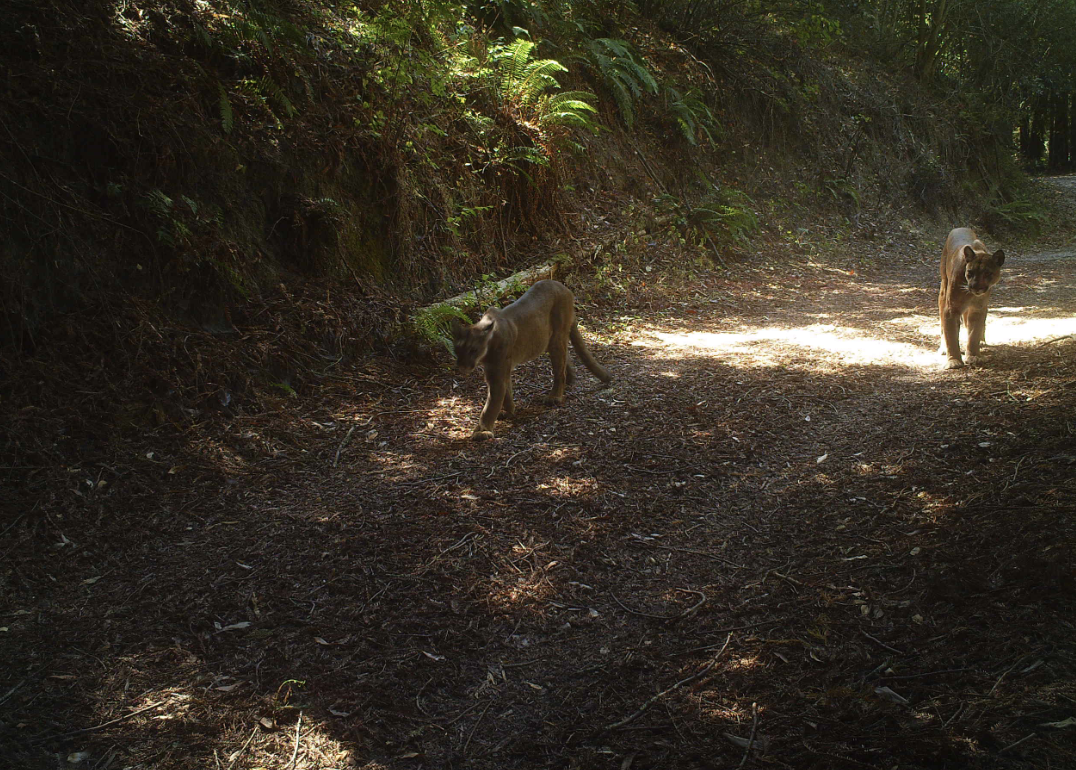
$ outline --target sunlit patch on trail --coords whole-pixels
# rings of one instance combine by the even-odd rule
[[[1033,308],[1013,307],[990,308],[987,321],[986,334],[986,344],[1002,345],[1016,345],[1036,343],[1069,335],[1076,334],[1076,316],[1030,317],[1019,315]],[[939,323],[937,318],[916,317],[920,322],[916,328],[922,334],[936,338],[939,333]],[[966,332],[962,328],[962,337]]]
[[[836,362],[846,365],[858,364],[897,365],[912,367],[924,367],[936,364],[936,356],[933,350],[925,347],[871,336],[858,329],[828,325],[815,324],[803,327],[768,327],[736,332],[672,332],[650,331],[650,338],[636,341],[637,346],[666,349],[676,355],[700,354],[726,357],[725,364],[736,366],[778,365],[789,358],[802,356],[805,351],[819,357],[835,358]]]

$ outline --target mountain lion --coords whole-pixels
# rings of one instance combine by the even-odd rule
[[[940,268],[941,282],[939,296],[939,309],[941,328],[941,353],[947,354],[946,368],[952,369],[964,367],[959,344],[959,327],[962,319],[968,331],[967,364],[975,364],[984,338],[987,312],[991,289],[999,281],[1005,257],[1002,249],[990,254],[971,228],[955,228],[949,234],[944,247]]]
[[[523,296],[503,309],[489,308],[477,323],[468,325],[453,321],[453,339],[458,368],[462,374],[469,374],[479,363],[483,367],[488,388],[488,395],[472,439],[485,440],[493,437],[494,424],[500,414],[511,416],[514,412],[511,378],[512,369],[549,351],[555,381],[545,400],[546,404],[559,405],[563,403],[565,388],[573,383],[575,374],[567,355],[569,338],[578,356],[589,370],[602,382],[610,382],[612,376],[592,357],[577,327],[572,291],[555,280],[543,280],[534,284]]]

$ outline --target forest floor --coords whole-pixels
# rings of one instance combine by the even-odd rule
[[[6,595],[0,601],[0,744],[11,767],[174,768],[415,768],[1074,767],[1076,756],[1076,251],[1052,243],[1035,252],[1011,249],[989,314],[985,365],[946,372],[937,351],[937,247],[932,251],[891,240],[857,265],[817,255],[683,272],[680,279],[580,293],[580,315],[591,349],[615,376],[605,389],[583,369],[563,408],[539,405],[551,378],[547,360],[530,363],[515,372],[518,414],[487,444],[468,441],[486,392],[482,380],[377,357],[326,381],[317,396],[281,397],[278,409],[233,419],[222,431],[192,431],[183,444],[129,446],[109,462],[67,468],[70,484],[5,526],[0,541]]]

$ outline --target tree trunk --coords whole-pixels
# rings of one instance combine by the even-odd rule
[[[1068,95],[1055,93],[1050,97],[1050,127],[1049,154],[1047,168],[1051,173],[1059,173],[1067,169],[1069,165],[1069,154]]]
[[[950,0],[933,0],[929,2],[921,0],[915,6],[915,22],[917,29],[917,46],[915,62],[915,72],[920,81],[929,82],[934,79],[942,53],[948,29],[951,10]]]
[[[1029,137],[1030,148],[1028,156],[1036,168],[1041,169],[1045,157],[1046,147],[1045,143],[1046,137],[1045,130],[1047,125],[1044,107],[1041,99],[1036,99],[1032,104]]]
[[[1070,171],[1076,169],[1076,93],[1069,93],[1068,141],[1069,159],[1067,169]]]

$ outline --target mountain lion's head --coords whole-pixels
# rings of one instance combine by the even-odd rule
[[[457,370],[464,375],[469,374],[483,359],[486,354],[491,334],[494,328],[494,322],[492,318],[484,317],[472,326],[454,320],[452,330],[454,351],[457,359]]]
[[[966,245],[964,249],[965,267],[965,287],[967,291],[976,296],[981,296],[990,290],[1000,279],[1001,269],[1005,259],[1004,251],[999,249],[992,254],[975,251],[970,245]]]

